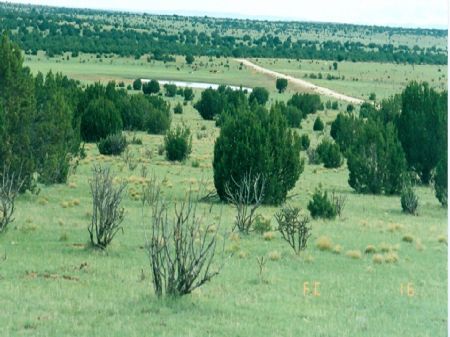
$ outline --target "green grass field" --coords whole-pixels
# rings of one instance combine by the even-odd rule
[[[143,140],[143,145],[130,145],[138,166],[131,172],[121,158],[100,156],[94,144],[87,144],[87,154],[67,184],[43,187],[39,195],[24,194],[17,202],[16,220],[0,238],[0,255],[6,254],[6,260],[0,263],[0,323],[2,336],[337,336],[447,336],[447,210],[440,206],[431,187],[419,187],[420,208],[418,217],[402,214],[399,197],[358,195],[347,185],[348,172],[345,166],[338,169],[328,169],[314,165],[307,165],[296,186],[289,194],[289,204],[305,208],[314,190],[320,183],[329,191],[335,190],[348,198],[342,217],[332,221],[312,221],[312,236],[305,251],[297,258],[275,230],[276,223],[273,218],[274,240],[267,240],[254,233],[227,241],[227,252],[236,252],[228,260],[221,274],[194,293],[177,300],[158,300],[153,292],[148,258],[146,254],[144,234],[151,224],[146,210],[142,216],[141,203],[131,196],[133,190],[139,191],[138,175],[142,164],[162,182],[164,197],[174,202],[181,200],[189,190],[200,191],[213,189],[212,170],[213,143],[219,132],[212,122],[203,121],[192,107],[188,105],[182,115],[174,115],[174,123],[186,122],[193,130],[193,153],[185,163],[170,164],[157,150],[164,137],[138,134]],[[112,166],[118,176],[129,178],[129,192],[124,202],[126,213],[123,234],[119,233],[105,254],[88,247],[88,227],[91,204],[88,182],[94,162]],[[206,71],[180,78],[176,70],[170,71],[161,66],[137,65],[122,63],[104,64],[53,63],[42,60],[27,62],[34,71],[52,69],[82,79],[132,79],[145,69],[149,77],[172,76],[177,79],[199,80],[204,77],[213,82]],[[220,231],[231,231],[235,211],[228,205],[215,205],[208,221],[217,225],[222,211]],[[364,249],[372,244],[380,255],[399,258],[396,262],[376,264]],[[250,81],[243,84],[259,83],[259,78],[241,78],[237,70],[221,76],[222,81]],[[312,133],[312,126],[315,116],[309,116],[301,131],[310,134],[314,145],[323,133]],[[256,257],[268,257],[262,281],[259,276]],[[324,235],[333,242],[322,251],[317,247],[316,240]],[[273,217],[276,207],[262,207],[259,212],[266,217]],[[332,121],[337,112],[326,111],[318,113],[327,122]],[[304,293],[305,284],[312,291],[315,283],[320,294]],[[347,251],[361,251],[361,258],[347,257]],[[403,242],[403,236],[412,236],[412,242]],[[211,205],[204,203],[200,207],[206,210]],[[199,161],[199,167],[193,167],[192,161]]]

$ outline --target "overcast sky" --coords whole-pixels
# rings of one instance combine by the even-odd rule
[[[269,0],[227,0],[223,1],[205,0],[68,0],[15,0],[10,2],[22,3],[41,4],[70,7],[112,9],[153,13],[201,15],[235,17],[244,17],[270,19],[286,19],[306,21],[316,21],[335,22],[413,27],[421,27],[444,28],[448,27],[448,0]]]

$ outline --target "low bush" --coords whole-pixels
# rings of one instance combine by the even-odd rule
[[[307,207],[311,215],[314,219],[318,218],[322,218],[333,219],[336,217],[337,213],[335,206],[332,201],[328,196],[328,194],[325,190],[324,192],[320,186],[315,192]]]
[[[313,128],[314,131],[323,131],[324,129],[324,124],[322,120],[321,121],[320,117],[317,117],[314,123]]]
[[[417,209],[419,204],[419,200],[414,190],[411,186],[408,186],[403,189],[401,193],[401,205],[403,212],[415,215],[417,214]]]
[[[170,130],[166,135],[164,139],[164,145],[166,154],[166,158],[170,161],[184,161],[188,157],[191,152],[192,148],[192,138],[191,133],[189,128],[185,126],[177,126],[176,130]]]
[[[265,218],[261,215],[257,215],[254,220],[253,226],[253,230],[258,233],[261,234],[263,234],[267,232],[270,232],[272,228],[271,227],[271,223],[270,218],[268,219]]]
[[[309,149],[310,143],[310,139],[308,135],[307,134],[303,134],[300,138],[300,140],[301,150],[305,151]]]
[[[307,216],[301,214],[301,209],[296,207],[292,207],[288,205],[288,206],[282,208],[279,212],[275,214],[275,218],[278,223],[278,229],[282,235],[284,239],[288,242],[297,255],[306,248],[308,238],[311,236],[311,227],[308,227],[309,219]]]
[[[125,150],[128,145],[127,141],[125,136],[124,136],[120,133],[116,133],[118,134],[109,135],[105,138],[101,139],[97,144],[98,149],[100,153],[100,154],[107,155],[120,155]]]
[[[181,104],[182,103],[178,103],[174,108],[174,113],[177,114],[182,114],[183,112],[183,108]]]
[[[325,138],[322,142],[317,148],[318,155],[320,156],[321,160],[326,168],[337,168],[341,166],[343,162],[343,159],[341,154],[339,145],[335,143],[330,141],[329,139]]]

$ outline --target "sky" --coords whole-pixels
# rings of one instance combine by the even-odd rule
[[[448,0],[269,0],[228,0],[224,1],[204,0],[86,0],[15,0],[8,2],[70,7],[122,10],[137,12],[189,15],[202,15],[225,17],[252,18],[286,20],[332,22],[410,27],[437,28],[448,28],[449,11]]]

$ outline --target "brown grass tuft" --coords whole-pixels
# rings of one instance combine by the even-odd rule
[[[268,256],[270,260],[275,261],[277,261],[281,259],[281,253],[280,253],[277,251],[271,251],[273,252],[269,252]]]
[[[329,251],[332,249],[333,245],[332,241],[329,237],[325,236],[320,236],[316,241],[316,245],[319,250],[324,251]]]
[[[265,232],[263,235],[263,239],[266,241],[272,241],[275,237],[275,233],[273,232]]]
[[[351,250],[346,252],[346,256],[351,258],[354,259],[361,259],[362,255],[361,251],[357,250]]]
[[[338,244],[334,246],[333,249],[333,253],[338,254],[340,254],[342,250],[342,246]]]
[[[372,258],[373,263],[378,264],[379,264],[383,263],[384,259],[383,255],[379,254],[374,254]]]
[[[375,246],[371,245],[368,245],[365,250],[365,253],[368,254],[376,253],[376,249]]]
[[[389,252],[384,255],[384,261],[387,263],[395,263],[397,262],[399,258],[397,253],[393,252]]]
[[[438,238],[438,242],[441,243],[443,243],[447,245],[448,244],[447,237],[444,235],[440,235]]]

